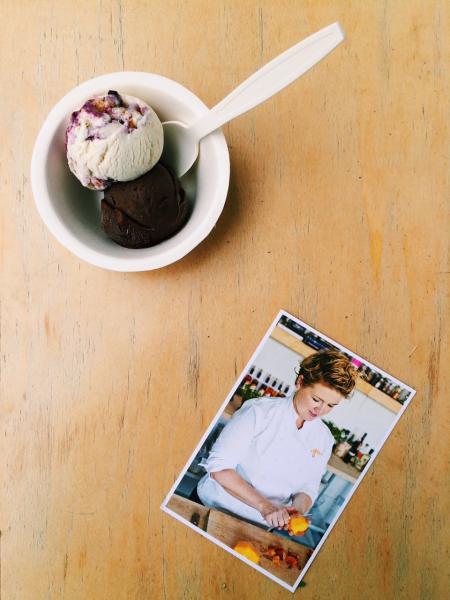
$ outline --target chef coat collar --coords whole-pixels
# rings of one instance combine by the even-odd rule
[[[292,416],[293,420],[293,424],[295,428],[296,431],[299,432],[305,431],[305,425],[307,430],[308,426],[312,423],[305,420],[304,421],[302,427],[298,428],[296,424],[296,422],[299,417],[294,405],[294,400],[295,392],[288,397],[289,399],[288,403],[289,407],[289,412]]]

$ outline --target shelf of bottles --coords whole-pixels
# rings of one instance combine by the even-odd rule
[[[293,386],[272,375],[272,374],[253,364],[240,383],[235,393],[245,401],[249,399],[265,396],[278,397],[284,397],[291,392]]]
[[[382,404],[393,412],[398,412],[409,396],[410,391],[375,370],[370,366],[344,352],[353,363],[359,375],[356,387],[363,393]],[[303,356],[307,356],[318,350],[327,349],[338,349],[337,347],[308,329],[283,315],[271,335],[273,339],[283,344]]]
[[[374,451],[365,440],[367,436],[367,432],[360,436],[346,428],[341,429],[332,422],[323,420],[330,430],[335,440],[333,448],[333,454],[345,463],[354,467],[359,471],[363,470],[369,461]]]

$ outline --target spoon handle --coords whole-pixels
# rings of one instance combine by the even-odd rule
[[[344,34],[338,22],[336,22],[322,29],[301,41],[278,56],[248,78],[206,114],[189,128],[192,134],[199,140],[235,117],[240,115],[260,104],[290,84],[317,63],[336,47],[344,38]]]

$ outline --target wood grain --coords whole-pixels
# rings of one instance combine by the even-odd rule
[[[446,597],[447,489],[449,366],[449,74],[450,4],[442,0],[370,0],[363,2],[296,0],[222,1],[60,0],[4,0],[0,54],[3,113],[1,131],[0,292],[0,463],[1,597],[6,600],[71,599],[288,598],[290,594],[159,510],[161,502],[278,310],[282,307],[416,388],[418,393],[360,487],[308,573],[302,598],[313,600],[357,599],[438,600]],[[112,273],[81,263],[52,238],[35,210],[29,183],[30,156],[39,127],[52,105],[76,84],[95,75],[125,69],[161,73],[188,86],[211,107],[257,68],[308,34],[338,19],[342,23],[348,40],[317,67],[273,99],[223,128],[230,146],[232,175],[226,208],[208,239],[181,261],[163,270],[139,274]]]

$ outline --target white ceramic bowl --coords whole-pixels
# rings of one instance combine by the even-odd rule
[[[34,146],[31,169],[32,190],[39,213],[47,226],[60,243],[80,258],[99,267],[122,272],[145,271],[163,267],[177,261],[191,251],[208,235],[222,212],[229,186],[229,153],[223,133],[218,130],[201,141],[198,163],[180,180],[192,204],[192,213],[185,227],[173,237],[155,246],[145,249],[125,249],[109,239],[100,228],[100,201],[102,194],[84,188],[68,169],[65,148],[65,130],[72,112],[79,109],[91,96],[107,93],[111,89],[140,98],[149,104],[157,113],[161,121],[176,120],[192,123],[209,109],[198,97],[181,85],[163,76],[142,72],[120,72],[100,76],[85,82],[72,90],[58,102],[50,112],[39,133]]]

